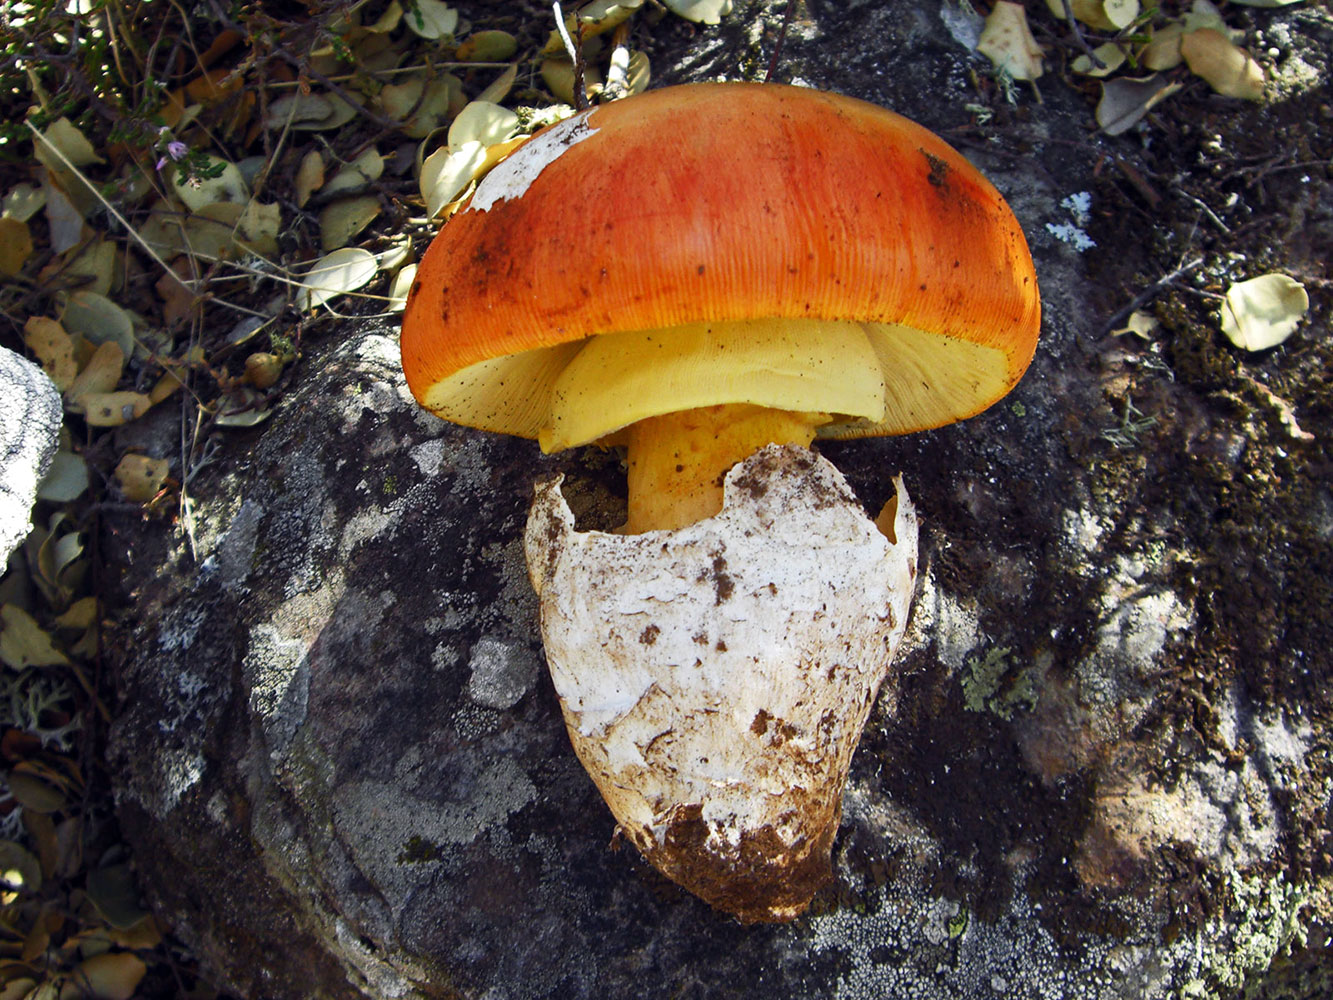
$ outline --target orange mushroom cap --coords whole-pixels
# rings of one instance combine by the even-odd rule
[[[902,433],[943,425],[981,411],[1014,387],[1033,357],[1041,319],[1037,281],[1022,230],[1000,194],[970,163],[930,131],[892,112],[856,99],[790,86],[725,82],[676,86],[591,109],[541,131],[483,178],[469,203],[446,223],[424,256],[404,313],[401,348],[407,382],[420,404],[460,424],[542,439],[554,449],[609,434],[629,420],[592,422],[581,434],[550,436],[552,397],[562,372],[595,339],[637,333],[636,352],[649,342],[668,350],[675,328],[705,340],[713,329],[739,329],[748,344],[753,324],[775,322],[790,342],[820,337],[828,321],[866,336],[884,382],[884,413],[848,412],[825,404],[786,407],[833,412],[820,436]],[[727,384],[732,398],[694,400],[675,408],[733,402],[783,405]],[[676,380],[688,384],[709,365],[698,362]],[[620,341],[608,341],[601,363],[613,365]],[[774,367],[766,357],[757,362],[762,379]],[[670,412],[672,404],[653,402],[654,412]]]

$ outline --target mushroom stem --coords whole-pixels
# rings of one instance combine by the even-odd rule
[[[624,535],[656,530],[674,530],[715,515],[722,510],[724,476],[730,468],[767,444],[792,444],[809,447],[817,427],[830,419],[827,413],[792,412],[748,404],[725,404],[674,412],[640,420],[627,428],[628,458],[628,520],[620,530]]]

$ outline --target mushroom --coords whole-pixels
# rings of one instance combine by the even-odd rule
[[[916,571],[917,521],[903,483],[873,522],[835,468],[809,448],[814,439],[905,433],[947,424],[983,411],[1017,384],[1035,350],[1040,310],[1035,274],[1021,229],[1000,195],[967,161],[932,133],[884,109],[853,99],[796,87],[731,83],[675,86],[584,111],[537,134],[487,175],[426,251],[404,313],[401,350],[408,384],[422,406],[456,423],[537,439],[545,452],[594,443],[628,450],[628,521],[619,533],[577,532],[557,480],[539,487],[525,538],[530,577],[539,596],[545,652],[573,745],[625,834],[654,866],[687,889],[745,921],[793,919],[831,877],[830,852],[852,753],[905,628]]]

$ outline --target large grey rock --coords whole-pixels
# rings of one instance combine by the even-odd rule
[[[999,106],[994,131],[955,134],[1011,201],[1030,236],[1047,306],[1044,337],[1032,369],[1011,399],[968,423],[903,439],[824,447],[872,511],[880,509],[901,469],[922,517],[922,580],[891,703],[877,705],[853,764],[835,856],[836,885],[796,924],[744,928],[669,884],[614,838],[610,816],[570,749],[541,654],[520,539],[534,479],[558,471],[583,526],[613,526],[624,508],[616,456],[589,452],[543,459],[534,445],[445,426],[418,411],[402,386],[393,329],[362,323],[304,360],[301,379],[270,422],[195,483],[192,540],[109,513],[105,551],[122,563],[133,622],[118,639],[121,706],[112,739],[121,820],[151,899],[218,978],[241,995],[287,997],[935,997],[1155,998],[1169,996],[1322,995],[1329,895],[1330,657],[1327,574],[1333,563],[1333,497],[1325,473],[1333,409],[1320,385],[1317,329],[1283,361],[1289,392],[1305,392],[1298,436],[1259,391],[1243,397],[1217,373],[1226,349],[1182,326],[1165,359],[1101,339],[1101,324],[1136,288],[1107,287],[1134,239],[1085,255],[1065,240],[1084,191],[1101,191],[1082,98],[1051,85],[1042,105]],[[788,76],[879,101],[947,133],[966,122],[973,60],[946,29],[937,4],[810,4],[786,44]],[[762,69],[779,15],[744,3],[727,23],[684,40],[655,66],[668,81]],[[1158,423],[1140,427],[1123,404],[1126,394]]]
[[[63,412],[59,392],[41,369],[12,351],[0,346],[0,566],[24,539],[31,528],[30,515],[41,482],[56,452]]]

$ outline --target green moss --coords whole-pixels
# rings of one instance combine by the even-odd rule
[[[397,864],[414,864],[427,863],[439,860],[442,856],[442,848],[419,835],[413,835],[402,846],[396,858]]]
[[[966,909],[960,908],[958,912],[949,919],[946,926],[947,932],[950,939],[956,939],[962,936],[967,928],[969,920],[968,912]]]
[[[1216,389],[1228,384],[1235,375],[1237,364],[1234,353],[1223,342],[1214,319],[1202,317],[1186,303],[1181,295],[1177,294],[1160,299],[1155,306],[1155,316],[1162,325],[1169,348],[1171,366],[1180,381],[1206,389]]]

